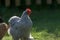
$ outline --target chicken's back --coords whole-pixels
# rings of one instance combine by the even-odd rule
[[[15,23],[22,18],[16,16],[12,16],[9,20],[10,21],[8,21],[10,26],[13,26],[14,24]]]

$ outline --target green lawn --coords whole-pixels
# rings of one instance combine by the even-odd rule
[[[32,32],[32,34],[35,40],[60,40],[60,36],[55,36],[57,35],[50,33],[45,32],[47,31],[43,31],[41,32]],[[6,36],[2,39],[5,40],[12,40],[12,37],[10,36]]]

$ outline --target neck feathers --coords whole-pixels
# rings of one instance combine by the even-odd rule
[[[28,16],[26,11],[24,11],[21,17],[21,18],[27,16]]]
[[[21,19],[26,20],[30,19],[30,18],[26,11],[24,11],[21,17]]]

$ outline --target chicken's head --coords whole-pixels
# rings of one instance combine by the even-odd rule
[[[31,13],[31,9],[29,8],[27,8],[26,11],[29,16]]]

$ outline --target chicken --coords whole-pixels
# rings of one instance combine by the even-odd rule
[[[8,30],[8,34],[10,34],[12,36],[13,40],[20,40],[18,39],[25,40],[34,40],[34,39],[31,34],[31,31],[33,23],[32,22],[29,16],[30,16],[31,12],[31,11],[28,7],[23,13],[21,17],[15,16],[11,17],[8,22],[9,22],[10,28]]]
[[[6,33],[8,29],[8,25],[3,21],[1,17],[0,18],[0,40],[2,40],[2,39]]]

